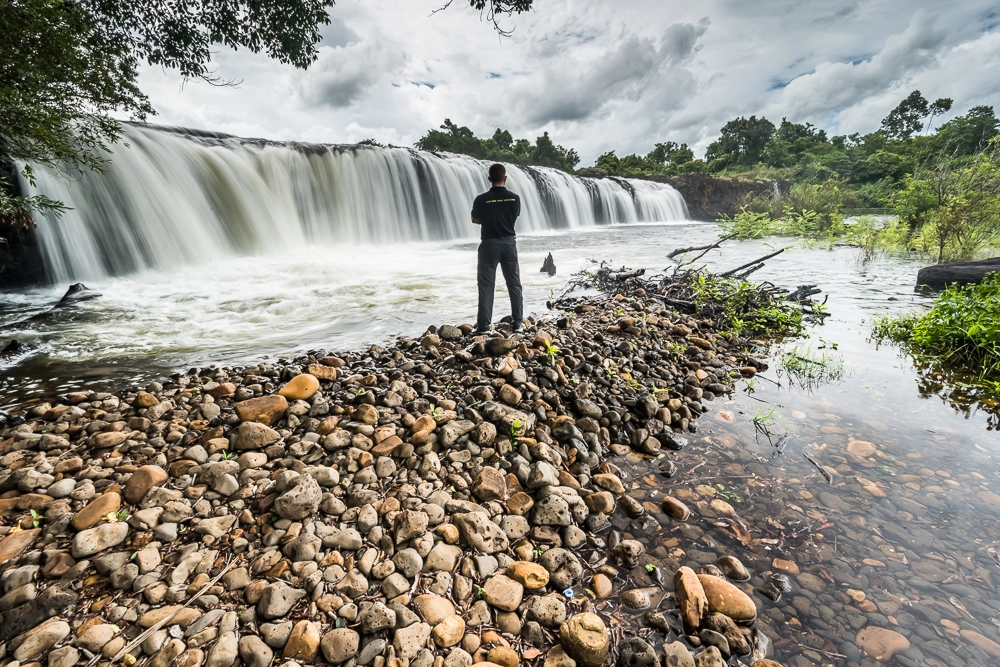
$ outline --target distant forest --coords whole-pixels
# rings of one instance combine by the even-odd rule
[[[952,109],[952,100],[945,98],[930,102],[918,91],[913,91],[883,120],[880,127],[872,133],[831,136],[809,123],[796,123],[783,118],[778,126],[763,116],[738,117],[721,127],[719,138],[708,146],[704,158],[696,158],[688,144],[671,142],[656,143],[648,154],[619,156],[613,151],[600,155],[593,167],[613,176],[669,176],[690,173],[703,173],[742,178],[782,179],[795,183],[820,184],[835,180],[858,206],[884,206],[920,168],[946,160],[958,167],[986,149],[1000,130],[993,106],[976,106],[964,114],[934,128],[934,120]],[[428,131],[417,143],[418,149],[466,154],[481,159],[555,168],[574,173],[580,160],[576,150],[554,144],[547,132],[533,142],[513,138],[509,131],[498,128],[490,138],[479,138],[468,128],[446,120],[440,129]]]

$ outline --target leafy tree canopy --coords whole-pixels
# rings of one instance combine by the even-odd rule
[[[450,119],[445,119],[439,130],[431,130],[423,137],[416,142],[416,147],[423,150],[464,154],[480,159],[521,164],[551,167],[571,172],[579,162],[579,156],[575,150],[554,144],[547,131],[537,138],[534,144],[524,139],[514,140],[509,131],[498,128],[489,139],[479,139],[469,127],[455,125]]]

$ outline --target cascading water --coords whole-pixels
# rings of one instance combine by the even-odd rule
[[[429,153],[407,149],[266,142],[178,130],[129,125],[125,127],[124,146],[117,150],[105,174],[88,173],[69,180],[39,168],[36,187],[22,184],[31,194],[43,193],[72,207],[62,218],[45,220],[36,230],[48,278],[53,281],[96,280],[143,270],[202,264],[222,258],[255,255],[313,245],[372,244],[421,240],[473,238],[478,230],[468,221],[472,198],[485,188],[486,163],[459,155]],[[668,185],[636,180],[578,178],[553,169],[510,166],[508,187],[522,195],[521,231],[528,232],[605,224],[687,220],[687,210],[681,195]]]

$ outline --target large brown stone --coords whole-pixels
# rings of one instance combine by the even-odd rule
[[[473,482],[472,487],[472,491],[476,498],[482,501],[501,500],[506,496],[507,490],[507,484],[504,474],[495,468],[487,466],[484,466],[479,472]]]
[[[445,648],[457,645],[462,639],[465,633],[466,625],[464,620],[456,614],[454,614],[443,619],[439,624],[435,626],[432,632],[432,636],[437,646]]]
[[[567,654],[584,667],[601,667],[607,655],[609,647],[609,634],[605,625],[599,616],[589,612],[573,615],[561,624],[559,631],[560,635],[560,642]]]
[[[284,396],[276,395],[269,395],[238,402],[234,408],[241,421],[259,423],[270,426],[276,423],[285,413],[288,407],[288,401]]]
[[[515,611],[520,604],[523,596],[523,585],[516,581],[502,574],[498,574],[488,579],[483,588],[483,599],[489,604],[504,611]]]
[[[124,491],[124,498],[127,503],[132,504],[139,504],[149,490],[166,482],[168,478],[167,472],[159,466],[153,465],[144,465],[134,472],[126,483]]]
[[[109,492],[95,498],[85,507],[74,515],[71,521],[72,527],[79,531],[87,529],[96,525],[105,517],[110,514],[116,514],[121,508],[121,496],[115,492]]]
[[[374,406],[367,404],[362,404],[355,407],[353,415],[354,419],[365,424],[374,425],[377,423],[379,418],[378,411]]]
[[[688,632],[693,632],[700,626],[703,615],[707,613],[708,607],[708,601],[704,590],[699,578],[690,567],[682,567],[677,570],[674,579],[676,592],[680,606],[682,619]]]
[[[300,620],[293,628],[283,651],[283,658],[287,660],[294,660],[304,663],[309,663],[313,661],[319,649],[321,638],[319,627],[316,623],[306,620]]]
[[[312,374],[305,373],[294,377],[283,387],[279,390],[278,395],[290,400],[307,400],[313,396],[320,388],[319,380]]]
[[[887,629],[875,626],[867,626],[858,633],[856,643],[866,654],[880,661],[889,661],[896,653],[910,649],[910,641],[900,633]]]
[[[7,535],[0,543],[0,564],[18,556],[29,546],[34,542],[41,533],[41,529],[33,529],[29,530],[23,530]]]
[[[749,621],[755,619],[758,612],[753,601],[748,595],[732,584],[718,577],[700,574],[697,576],[701,584],[708,603],[708,611],[714,613],[721,613],[737,621]]]

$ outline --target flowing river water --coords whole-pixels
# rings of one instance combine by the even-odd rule
[[[715,400],[689,447],[674,456],[681,472],[670,480],[656,474],[656,461],[620,460],[615,463],[633,473],[633,494],[656,507],[666,491],[694,506],[696,517],[683,526],[655,514],[659,527],[618,517],[619,528],[636,535],[665,566],[713,564],[723,553],[741,557],[761,586],[770,572],[789,572],[793,588],[776,602],[766,601],[759,623],[774,641],[775,658],[791,665],[875,665],[861,650],[876,651],[866,626],[889,628],[908,638],[910,647],[891,658],[903,665],[988,665],[1000,662],[1000,571],[995,555],[1000,543],[1000,444],[983,409],[955,410],[904,357],[867,339],[874,314],[902,310],[924,301],[911,290],[918,264],[896,259],[860,266],[851,248],[795,247],[768,262],[754,278],[790,288],[807,283],[821,286],[831,316],[802,339],[782,346],[798,357],[829,356],[830,381],[789,376],[775,354],[771,369],[751,381],[741,381],[733,398]],[[427,324],[470,321],[475,311],[474,241],[310,249],[255,258],[231,259],[177,271],[151,271],[92,283],[102,296],[16,333],[35,352],[4,372],[2,394],[6,406],[49,392],[144,380],[187,366],[234,363],[317,348],[346,349],[422,332]],[[619,225],[530,235],[519,239],[527,312],[544,312],[546,299],[563,288],[567,275],[599,260],[658,272],[672,265],[664,256],[675,247],[703,244],[715,238],[715,225],[701,223]],[[3,320],[7,324],[39,311],[59,296],[62,286],[2,295]],[[770,251],[770,242],[728,242],[702,260],[712,268],[731,268]],[[548,251],[553,253],[559,272],[554,278],[537,271]],[[506,306],[505,295],[498,294],[498,312]]]

